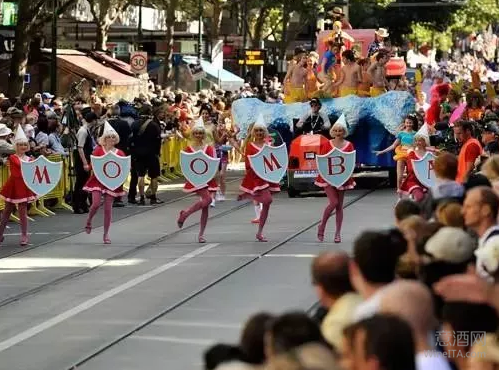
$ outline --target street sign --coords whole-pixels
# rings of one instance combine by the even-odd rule
[[[239,59],[238,63],[240,64],[238,65],[257,66],[262,66],[267,63],[266,62],[266,50],[260,49],[246,49],[248,50],[244,50],[243,54]]]
[[[147,52],[132,52],[131,55],[130,60],[130,64],[133,72],[137,74],[143,74],[147,73],[147,61],[148,57]]]

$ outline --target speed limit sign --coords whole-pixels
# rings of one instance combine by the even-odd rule
[[[147,52],[133,52],[131,53],[130,64],[133,72],[137,74],[142,74],[147,73]]]

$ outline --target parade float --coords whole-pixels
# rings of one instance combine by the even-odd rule
[[[328,115],[330,122],[334,123],[341,114],[345,116],[348,129],[348,140],[352,142],[356,149],[356,171],[388,171],[391,184],[395,182],[395,163],[390,153],[376,156],[374,151],[387,147],[394,141],[399,125],[409,113],[414,112],[415,103],[413,95],[405,91],[390,91],[374,98],[351,95],[345,97],[321,99],[322,105],[321,111]],[[278,131],[283,138],[290,137],[286,141],[290,157],[287,179],[288,193],[292,198],[302,192],[320,190],[313,184],[318,173],[316,160],[321,144],[327,139],[320,135],[303,135],[293,138],[294,123],[310,111],[309,101],[289,104],[271,104],[263,102],[258,99],[249,98],[235,101],[232,106],[233,119],[244,133],[248,126],[254,122],[257,114],[262,114],[268,127]],[[374,30],[345,30],[355,41],[346,43],[347,47],[355,51],[357,55],[366,56],[369,45],[374,39]],[[392,57],[386,66],[386,79],[400,78],[406,73],[406,65],[403,58]],[[331,36],[331,31],[323,31],[318,36],[318,53],[320,57],[325,51],[325,40]]]

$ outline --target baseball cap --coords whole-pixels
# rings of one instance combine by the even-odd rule
[[[496,122],[492,121],[487,123],[483,126],[483,131],[490,132],[496,135],[499,135],[499,130],[497,126]]]
[[[438,231],[426,242],[424,251],[438,261],[454,264],[460,264],[472,260],[475,249],[475,243],[472,237],[462,229],[454,227],[443,227]]]
[[[50,92],[46,92],[42,93],[42,99],[53,99],[54,97],[55,96],[49,93]]]
[[[321,106],[322,105],[319,99],[317,98],[313,98],[312,100],[311,98],[310,105],[311,105],[315,104],[319,106]]]

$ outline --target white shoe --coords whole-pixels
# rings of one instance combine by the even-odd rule
[[[218,201],[222,201],[222,202],[226,200],[225,196],[222,194],[220,194],[217,200]]]
[[[216,201],[220,201],[222,196],[221,193],[217,192],[215,198]]]
[[[215,199],[213,199],[210,205],[210,207],[215,207]]]

